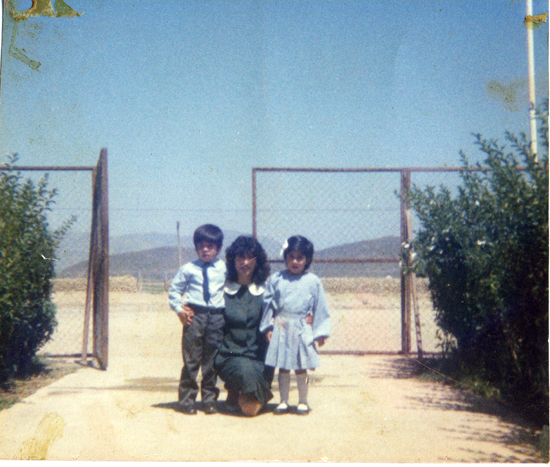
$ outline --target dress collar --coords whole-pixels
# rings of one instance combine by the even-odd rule
[[[235,295],[239,291],[242,286],[240,284],[233,282],[227,282],[224,287],[224,291],[229,295]],[[261,295],[265,289],[264,285],[257,285],[253,283],[248,285],[248,289],[252,295],[257,296]]]

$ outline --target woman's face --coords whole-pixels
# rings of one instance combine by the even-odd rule
[[[305,267],[307,259],[305,255],[298,251],[294,250],[287,254],[286,259],[286,264],[288,269],[291,274],[296,275],[301,274]]]
[[[235,265],[236,269],[239,279],[243,278],[247,279],[251,278],[253,274],[257,264],[256,258],[249,253],[244,253],[244,254],[236,256],[235,261]]]

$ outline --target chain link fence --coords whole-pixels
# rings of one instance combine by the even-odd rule
[[[419,313],[420,333],[411,316],[411,308],[399,263],[402,243],[408,239],[404,222],[404,208],[400,193],[406,183],[422,187],[443,185],[452,190],[460,183],[458,169],[253,169],[253,233],[264,245],[275,272],[285,267],[280,256],[281,245],[290,235],[299,234],[306,236],[314,243],[316,252],[311,270],[322,278],[329,299],[333,321],[333,334],[321,351],[339,353],[394,353],[414,350],[418,344],[413,338],[420,337],[424,352],[439,351],[434,312],[425,279],[417,279],[415,288]],[[48,171],[50,188],[59,188],[49,220],[52,230],[74,215],[77,219],[71,228],[71,235],[61,244],[56,261],[56,277],[53,299],[57,307],[58,327],[52,339],[39,352],[44,355],[80,355],[84,340],[94,340],[94,328],[85,326],[88,289],[87,270],[91,237],[94,167],[66,170],[42,170],[35,168],[28,173],[36,181]],[[131,276],[110,280],[113,290],[129,292],[164,293],[177,267],[172,270],[154,274],[147,268]],[[420,226],[412,214],[413,232]]]
[[[458,169],[295,169],[257,168],[253,170],[253,234],[263,242],[280,245],[291,235],[300,234],[311,240],[315,247],[314,261],[310,270],[321,277],[328,296],[333,322],[333,334],[321,351],[336,353],[387,353],[410,352],[419,347],[425,352],[439,352],[435,314],[425,279],[417,279],[414,283],[418,320],[412,320],[411,284],[402,278],[400,264],[402,243],[411,240],[405,217],[406,207],[400,194],[412,184],[420,187],[445,185],[450,189],[455,189],[459,182]],[[284,264],[276,248],[267,248],[274,270],[284,269]],[[419,227],[413,213],[411,217],[412,232]]]

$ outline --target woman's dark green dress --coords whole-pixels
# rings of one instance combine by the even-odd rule
[[[223,342],[215,360],[214,366],[219,376],[224,383],[227,390],[244,394],[253,394],[263,406],[274,396],[270,390],[272,374],[264,365],[267,343],[264,336],[259,332],[259,326],[262,314],[263,288],[253,285],[248,287],[235,284],[228,284],[225,289],[225,322]]]

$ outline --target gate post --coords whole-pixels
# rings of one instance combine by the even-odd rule
[[[401,320],[402,352],[409,354],[411,349],[411,308],[409,288],[410,284],[405,273],[404,265],[402,263],[401,268]],[[408,169],[401,169],[401,244],[410,242],[409,234],[407,226],[407,210],[410,209],[408,192],[411,186],[411,171]]]
[[[101,369],[107,369],[108,361],[108,340],[109,296],[109,230],[108,197],[107,148],[103,148],[100,153],[95,180],[94,195],[94,209],[97,209],[97,227],[93,266],[94,270],[92,274],[94,283],[93,304],[93,316],[94,320],[93,337],[93,350]]]

